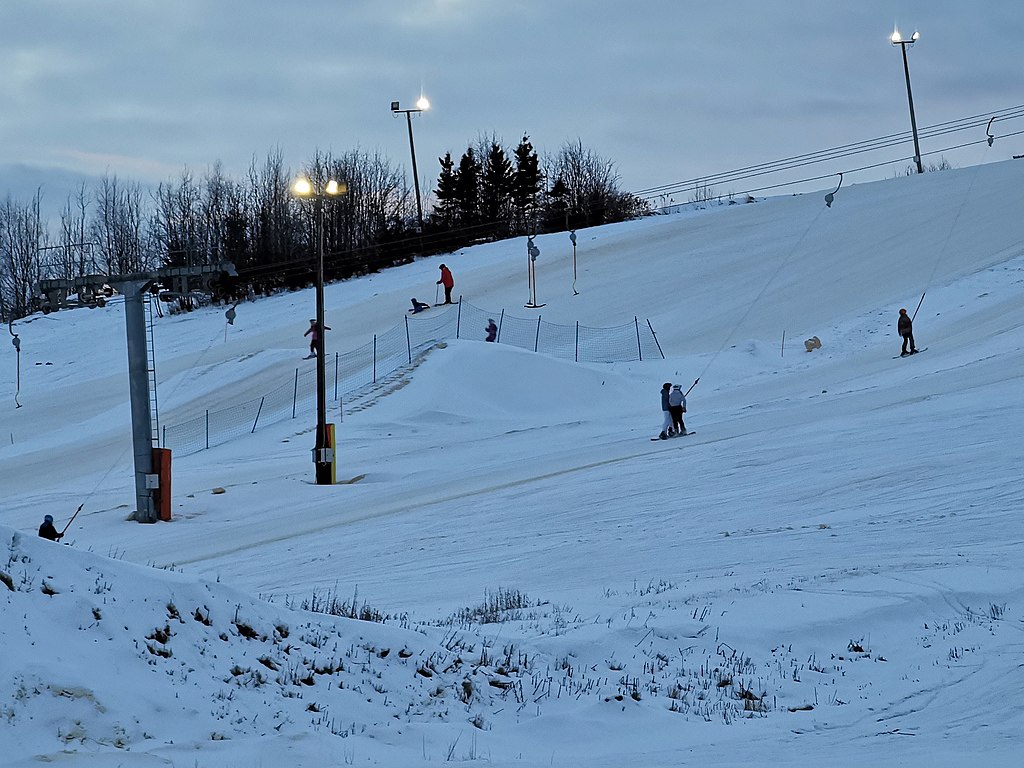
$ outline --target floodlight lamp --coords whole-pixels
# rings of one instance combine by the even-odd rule
[[[307,197],[312,195],[312,186],[309,180],[305,177],[301,177],[293,183],[292,190],[295,195],[302,197]]]
[[[325,189],[325,194],[330,195],[338,195],[338,182],[332,179],[327,182]]]
[[[919,39],[920,35],[919,31],[915,31],[912,36],[911,38],[911,42],[915,42]]]
[[[430,107],[430,102],[426,97],[421,95],[419,99],[417,100],[416,105],[417,108],[422,111],[428,110]]]
[[[400,107],[400,105],[398,101],[392,101],[391,104],[391,111],[395,112],[399,111]]]
[[[894,29],[894,30],[890,37],[891,42],[894,46],[902,42],[902,38],[900,33],[898,29]]]

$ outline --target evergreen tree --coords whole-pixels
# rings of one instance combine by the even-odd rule
[[[459,227],[471,227],[479,223],[480,213],[480,184],[481,168],[473,148],[469,146],[460,160],[459,166],[455,173],[455,204]]]
[[[516,166],[511,193],[514,212],[514,232],[523,233],[527,231],[529,218],[532,211],[536,206],[541,187],[541,178],[538,155],[528,137],[525,133],[514,153],[516,162]]]
[[[446,229],[450,229],[454,224],[457,213],[457,199],[458,193],[454,168],[454,163],[450,152],[446,152],[445,156],[439,159],[441,169],[435,191],[437,203],[434,209],[434,214],[440,225]]]
[[[512,165],[502,147],[496,142],[492,142],[484,164],[481,179],[481,214],[495,236],[502,237],[507,233],[509,226],[511,195],[514,177]]]
[[[569,208],[569,189],[560,175],[546,193],[549,200],[545,210],[545,231],[552,232],[569,228],[568,216]]]

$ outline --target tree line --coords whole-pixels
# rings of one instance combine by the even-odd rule
[[[161,267],[197,267],[232,262],[238,277],[223,274],[197,287],[197,294],[225,300],[307,286],[316,280],[318,204],[296,198],[289,189],[294,179],[279,150],[272,150],[261,160],[254,159],[243,179],[229,178],[218,162],[200,177],[188,170],[150,190],[137,183],[106,174],[93,186],[82,184],[65,202],[56,229],[41,214],[41,191],[24,203],[8,197],[0,206],[0,316],[5,322],[41,309],[37,286],[41,279],[73,280],[88,275],[120,275],[154,271]],[[494,137],[482,137],[468,146],[456,163],[450,151],[439,159],[440,170],[420,229],[416,205],[404,171],[376,152],[354,150],[338,155],[317,152],[302,170],[317,185],[331,178],[347,183],[347,194],[322,203],[325,279],[345,278],[408,262],[420,255],[448,252],[476,242],[584,227],[634,218],[647,212],[644,201],[619,190],[615,165],[578,141],[566,143],[552,156],[541,158],[525,134],[511,153]]]

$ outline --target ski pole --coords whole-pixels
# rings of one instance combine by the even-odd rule
[[[700,379],[700,377],[698,377],[686,392],[685,394],[684,392],[684,397],[688,396],[694,387],[696,386]]]
[[[911,317],[912,323],[916,316],[916,315],[920,308],[922,304],[926,294],[926,292],[924,292],[912,316]]]
[[[434,304],[436,305],[438,303],[439,299],[439,290],[440,286],[439,284],[435,284],[435,300]]]
[[[84,503],[81,503],[71,518],[60,533],[62,537],[84,506]]]

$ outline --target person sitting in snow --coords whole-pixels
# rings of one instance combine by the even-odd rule
[[[488,324],[486,327],[486,342],[495,342],[497,337],[498,329],[497,325],[493,319],[489,319]]]
[[[411,310],[407,310],[411,313],[418,313],[428,309],[430,305],[419,301],[413,297],[411,301],[413,307]]]
[[[57,531],[53,524],[53,519],[52,515],[48,514],[44,516],[44,521],[41,525],[38,532],[39,537],[53,541],[58,541],[62,538],[63,534]]]

